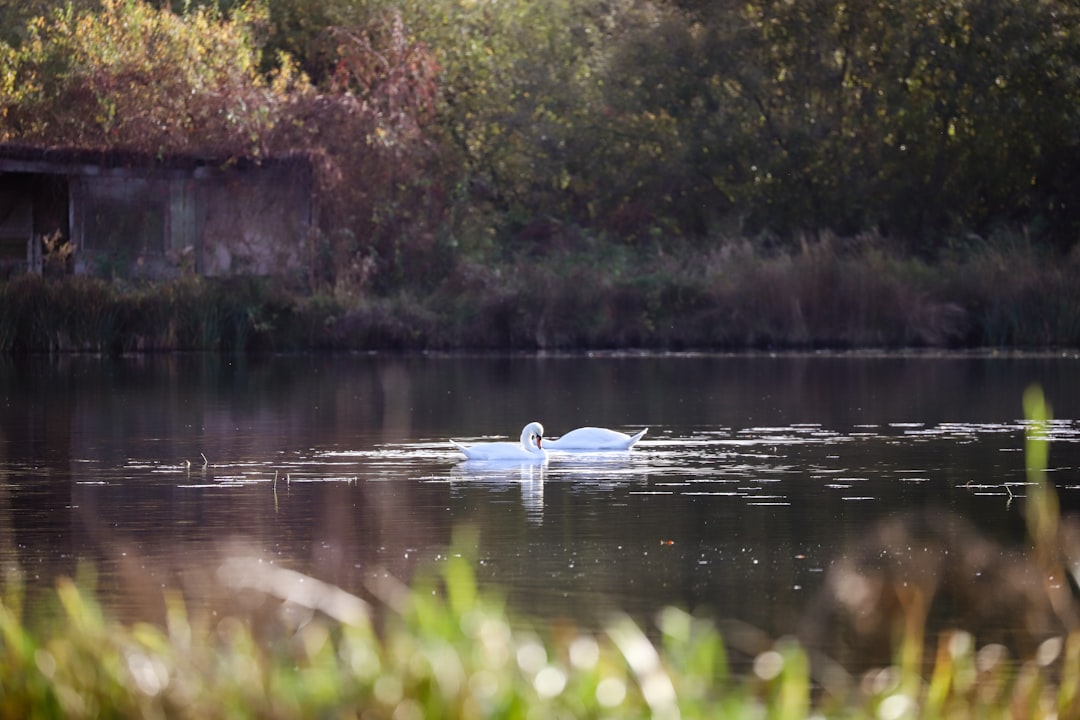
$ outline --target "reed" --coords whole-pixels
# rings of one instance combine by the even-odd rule
[[[973,245],[947,259],[942,270],[951,294],[968,309],[970,316],[971,342],[984,345],[1033,347],[1048,346],[1074,346],[1080,343],[1080,291],[1075,280],[1080,264],[1080,253],[1061,257],[1033,245],[1022,235],[999,235],[985,240],[972,240]]]
[[[969,333],[965,309],[947,296],[947,275],[917,259],[897,257],[886,252],[879,237],[848,241],[826,238],[779,251],[748,241],[720,241],[708,248],[686,246],[667,248],[608,246],[554,251],[540,257],[521,258],[512,266],[462,265],[436,293],[438,307],[449,309],[449,322],[441,327],[455,328],[456,318],[469,318],[469,327],[454,338],[468,345],[565,348],[630,347],[666,349],[948,346],[962,344]]]
[[[719,239],[705,247],[669,242],[664,248],[588,242],[540,251],[529,247],[514,257],[458,264],[431,295],[414,295],[439,321],[422,340],[439,347],[555,348],[572,349],[625,347],[675,349],[922,347],[1058,347],[1080,343],[1080,291],[1071,280],[1077,270],[1077,258],[1054,258],[1012,236],[971,243],[961,251],[946,253],[935,261],[893,252],[883,237],[871,235],[843,239],[826,235],[779,248],[760,241]]]
[[[704,247],[682,242],[630,245],[586,237],[575,243],[458,258],[435,284],[401,287],[377,296],[363,288],[334,287],[333,291],[301,296],[277,290],[271,280],[251,278],[212,279],[190,276],[159,284],[133,286],[86,278],[20,277],[0,283],[0,352],[187,350],[235,351],[314,349],[369,350],[466,349],[593,349],[597,348],[688,349],[923,347],[1074,347],[1080,344],[1080,257],[1055,257],[1014,235],[973,240],[933,261],[893,252],[883,237],[870,235],[842,239],[826,235],[779,247],[760,241],[717,239]]]
[[[214,280],[190,277],[155,285],[130,286],[82,276],[49,279],[27,274],[0,284],[0,352],[82,352],[111,353],[127,351],[182,350],[240,351],[305,345],[293,323],[295,300],[273,290],[266,281],[255,279]]]

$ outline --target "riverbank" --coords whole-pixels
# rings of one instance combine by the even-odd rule
[[[686,350],[1017,347],[1021,349],[1080,346],[1080,257],[1053,255],[1014,236],[990,242],[976,239],[931,261],[892,253],[880,238],[826,239],[780,249],[748,241],[724,240],[701,246],[628,245],[585,240],[572,247],[519,247],[513,254],[456,259],[438,282],[428,287],[406,286],[378,295],[360,286],[339,286],[311,291],[287,291],[264,279],[186,277],[154,285],[76,277],[52,279],[23,275],[0,283],[0,352],[262,351],[331,350],[555,350],[612,349]]]

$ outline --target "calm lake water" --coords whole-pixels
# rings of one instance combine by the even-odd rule
[[[912,355],[312,356],[233,358],[204,355],[0,359],[0,564],[24,569],[33,590],[88,559],[97,567],[99,588],[123,611],[139,612],[139,603],[175,584],[197,591],[232,545],[370,597],[365,588],[386,572],[407,581],[417,569],[447,556],[456,527],[474,527],[479,577],[505,593],[516,612],[592,625],[615,607],[646,621],[665,604],[747,623],[772,635],[794,630],[833,566],[874,523],[907,512],[955,511],[1004,548],[1023,542],[1024,451],[1023,390],[1040,383],[1054,409],[1050,466],[1065,510],[1080,509],[1080,361],[1075,354],[1054,356]],[[550,438],[583,424],[650,432],[630,453],[587,457],[553,456],[546,466],[481,468],[467,466],[445,440],[515,439],[529,420],[541,420]]]

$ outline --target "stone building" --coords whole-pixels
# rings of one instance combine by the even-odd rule
[[[314,182],[311,164],[306,156],[212,159],[179,155],[158,156],[131,152],[0,145],[0,275],[20,271],[85,274],[153,279],[171,278],[186,272],[210,276],[247,275],[301,279],[310,272],[315,209]]]

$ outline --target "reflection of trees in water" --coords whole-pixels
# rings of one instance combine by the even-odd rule
[[[453,521],[446,515],[448,487],[388,482],[350,482],[347,478],[291,477],[280,471],[276,483],[267,474],[258,482],[228,486],[237,470],[211,466],[208,474],[177,471],[151,486],[74,486],[73,546],[110,576],[106,594],[118,594],[121,605],[133,605],[124,596],[129,587],[147,580],[171,581],[199,568],[203,571],[221,561],[228,548],[237,543],[247,546],[246,554],[259,554],[268,561],[304,572],[359,594],[372,574],[388,573],[404,582],[435,550],[449,544]],[[186,582],[182,584],[195,598],[207,590]]]
[[[163,611],[164,588],[180,588],[194,603],[217,596],[216,568],[240,547],[244,555],[262,558],[267,563],[297,570],[362,596],[372,577],[388,575],[407,582],[417,567],[430,559],[430,548],[448,546],[452,527],[445,515],[446,489],[432,486],[426,494],[393,483],[295,480],[287,482],[283,474],[278,479],[246,485],[213,487],[214,477],[201,474],[189,480],[178,472],[152,488],[75,486],[72,496],[76,507],[70,535],[80,558],[92,562],[102,579],[101,593],[110,605],[139,616]]]
[[[0,361],[0,387],[11,389],[0,422],[1,448],[16,454],[0,461],[12,484],[0,481],[0,564],[33,569],[35,583],[50,589],[54,576],[74,574],[79,559],[95,566],[104,599],[122,610],[160,612],[163,587],[182,587],[199,597],[196,579],[222,558],[223,545],[240,539],[263,552],[268,560],[298,568],[357,591],[377,567],[407,579],[429,549],[449,542],[449,521],[442,513],[444,488],[396,484],[332,482],[286,482],[289,461],[319,445],[348,447],[377,428],[391,440],[410,430],[410,375],[389,363],[346,363],[345,367],[311,358],[282,363],[240,356],[173,355],[108,358],[70,356]],[[237,475],[258,484],[228,487]],[[26,475],[12,476],[17,467],[27,467]]]

